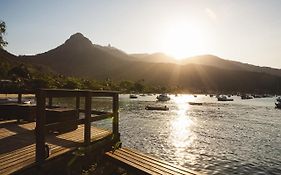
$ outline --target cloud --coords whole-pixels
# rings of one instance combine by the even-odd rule
[[[205,12],[210,19],[216,21],[217,19],[217,14],[216,16],[215,12],[208,8],[205,8]]]

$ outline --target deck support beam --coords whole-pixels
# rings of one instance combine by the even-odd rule
[[[119,127],[119,96],[118,94],[114,94],[113,97],[113,102],[112,106],[113,114],[113,123],[112,128],[113,126],[112,131],[113,129],[114,139],[115,141],[119,141],[120,140]]]
[[[90,122],[91,114],[91,106],[92,100],[91,93],[88,92],[85,97],[85,122],[84,126],[85,124],[84,131],[84,143],[87,147],[90,144],[91,140],[90,141],[91,135],[91,120]]]
[[[46,106],[46,97],[44,91],[39,90],[37,94],[36,95],[37,106],[36,117],[36,126],[35,130],[36,134],[36,162],[41,163],[42,163],[47,156],[46,154],[45,145],[45,132],[46,114],[45,110]]]

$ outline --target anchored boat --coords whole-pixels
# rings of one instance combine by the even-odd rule
[[[217,97],[218,101],[233,101],[233,99],[229,98],[225,97],[227,96],[221,95],[223,96],[219,96]]]
[[[158,101],[169,101],[170,99],[170,97],[166,94],[161,94],[156,97]]]
[[[148,110],[159,110],[166,111],[170,109],[166,106],[146,106],[145,109]]]

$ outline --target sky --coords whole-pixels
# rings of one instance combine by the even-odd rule
[[[281,0],[275,0],[105,0],[36,0],[0,0],[0,20],[5,21],[7,26],[7,31],[5,38],[9,44],[5,49],[16,55],[26,55],[42,53],[54,48],[61,44],[73,34],[79,32],[91,40],[94,44],[105,45],[109,44],[128,53],[148,53],[163,52],[178,59],[205,54],[212,54],[223,58],[261,66],[268,66],[281,69]]]

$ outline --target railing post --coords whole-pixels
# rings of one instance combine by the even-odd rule
[[[115,93],[113,96],[113,107],[112,105],[113,113],[113,126],[112,130],[113,128],[114,139],[116,140],[120,140],[119,127],[119,111],[118,113],[119,109],[119,97],[118,93]]]
[[[91,141],[91,124],[90,120],[91,116],[91,106],[92,100],[91,93],[89,92],[87,92],[85,98],[85,115],[84,132],[84,143],[85,145],[89,145]]]
[[[76,104],[77,116],[79,119],[79,115],[80,111],[79,112],[80,108],[80,96],[76,96]]]
[[[20,92],[18,95],[18,103],[21,104],[22,102],[22,94]]]
[[[46,154],[45,145],[45,130],[46,114],[45,110],[46,104],[46,96],[44,91],[40,90],[36,93],[37,108],[36,115],[36,126],[35,130],[36,134],[36,162],[41,163],[42,163],[47,156]]]
[[[53,98],[51,97],[47,98],[49,99],[48,102],[48,107],[50,107],[51,108],[53,104]]]

